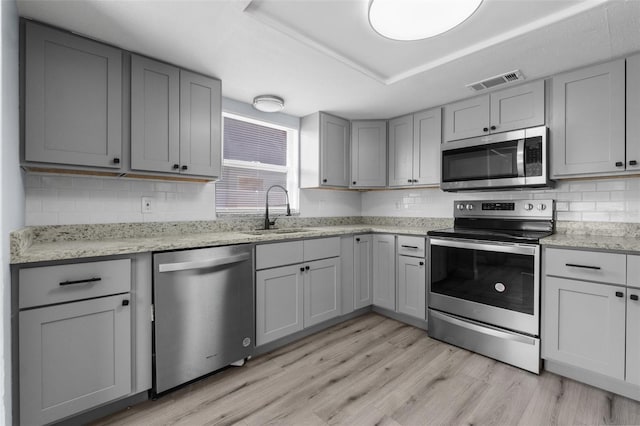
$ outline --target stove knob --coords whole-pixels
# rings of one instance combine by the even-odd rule
[[[473,210],[474,208],[473,204],[467,204],[466,207],[467,210]]]
[[[537,207],[539,211],[544,211],[546,208],[546,204],[540,203]]]
[[[528,211],[532,210],[534,208],[533,204],[529,203],[524,205],[524,209]]]
[[[457,204],[456,207],[458,210],[463,211],[465,208],[466,207],[462,204]]]

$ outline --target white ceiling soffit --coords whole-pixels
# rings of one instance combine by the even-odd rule
[[[270,27],[281,32],[385,85],[390,85],[428,71],[491,47],[550,25],[604,4],[608,0],[574,0],[558,1],[536,0],[484,0],[476,12],[462,24],[440,36],[418,41],[397,41],[384,38],[370,28],[367,15],[369,0],[316,0],[312,1],[254,0],[239,0],[247,14]],[[327,23],[331,23],[331,27],[327,29]],[[469,40],[474,40],[473,44],[469,44]]]

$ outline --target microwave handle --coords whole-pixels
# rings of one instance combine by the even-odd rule
[[[523,138],[518,140],[517,149],[517,171],[518,177],[525,177],[525,156],[524,149],[525,139]]]

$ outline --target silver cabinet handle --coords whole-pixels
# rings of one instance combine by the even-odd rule
[[[218,258],[201,260],[164,264],[160,264],[157,270],[161,273],[165,272],[182,271],[186,270],[207,268],[226,265],[241,262],[250,259],[250,254],[246,253],[222,258]]]

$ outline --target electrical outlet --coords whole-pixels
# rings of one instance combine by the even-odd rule
[[[152,213],[152,200],[154,200],[150,197],[142,197],[141,200],[141,211],[143,214],[146,213]]]

